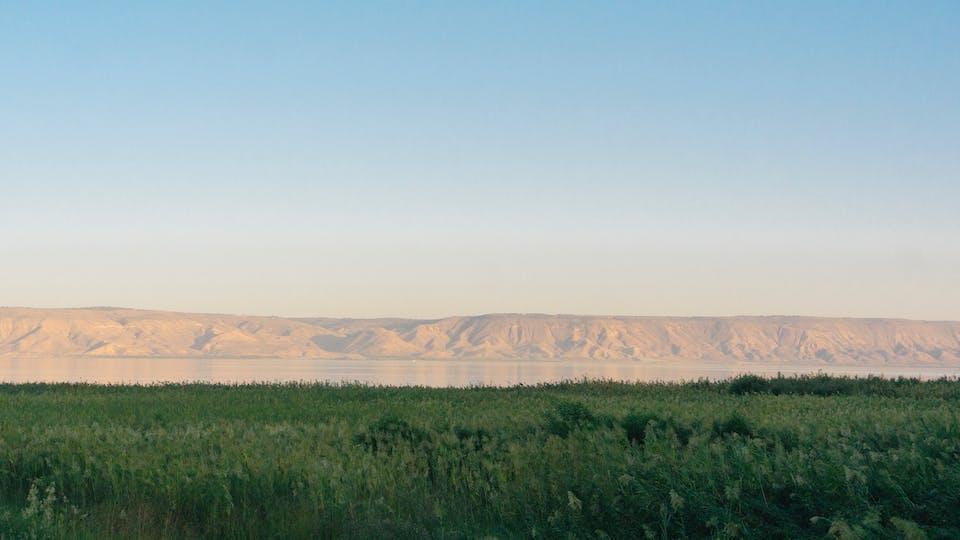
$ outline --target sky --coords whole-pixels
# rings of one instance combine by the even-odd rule
[[[46,307],[113,306],[243,314],[430,317],[497,312],[645,315],[802,315],[960,319],[960,2],[915,2],[24,2],[0,2],[0,305]]]

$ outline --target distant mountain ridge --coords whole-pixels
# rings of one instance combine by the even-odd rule
[[[104,307],[77,309],[0,308],[0,358],[68,356],[111,357],[187,357],[368,358],[503,359],[683,360],[749,362],[797,362],[831,364],[960,364],[960,322],[778,316],[758,317],[640,317],[515,314],[497,314],[424,320],[388,318],[374,319],[296,318],[181,313]]]

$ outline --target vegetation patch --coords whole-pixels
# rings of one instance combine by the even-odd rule
[[[924,389],[929,390],[951,388],[951,393],[956,392],[955,385],[951,385],[952,380],[947,378],[937,381],[927,382],[912,378],[900,378],[890,379],[873,376],[863,378],[839,377],[822,374],[810,375],[765,377],[751,374],[746,374],[734,378],[724,384],[727,392],[734,395],[764,394],[779,395],[803,395],[826,396],[857,395],[874,395],[891,397],[902,396],[915,396]]]
[[[960,539],[960,382],[809,377],[781,378],[733,385],[738,381],[634,384],[601,381],[507,388],[428,389],[310,384],[278,385],[166,385],[162,386],[0,385],[0,539],[199,538],[902,538]]]
[[[754,429],[751,423],[738,411],[726,417],[715,421],[713,425],[713,435],[716,437],[725,437],[735,435],[741,437],[748,438],[754,436]]]
[[[613,425],[613,419],[608,415],[598,415],[580,401],[563,400],[556,404],[554,408],[545,414],[544,430],[548,433],[563,438],[568,437],[572,432],[590,430],[600,427],[609,427]]]
[[[622,419],[620,423],[626,434],[627,439],[632,443],[643,445],[648,432],[662,433],[673,432],[681,444],[687,444],[692,433],[690,428],[675,421],[652,412],[631,412]]]
[[[417,446],[430,440],[431,436],[427,431],[413,426],[408,422],[394,413],[386,413],[369,426],[367,430],[356,435],[354,441],[373,452],[382,451],[393,451],[398,445]]]

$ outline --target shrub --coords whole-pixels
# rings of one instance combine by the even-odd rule
[[[483,449],[485,443],[488,442],[491,436],[487,431],[482,428],[470,428],[458,426],[453,431],[461,446],[468,448],[472,446],[473,450],[478,451]]]
[[[647,431],[649,429],[665,432],[669,430],[673,430],[681,444],[687,445],[692,434],[692,430],[688,427],[678,423],[672,419],[659,416],[658,414],[651,412],[632,412],[624,417],[619,424],[625,431],[627,439],[632,443],[641,445],[644,444]]]
[[[754,433],[751,423],[743,416],[740,413],[736,412],[726,418],[715,421],[713,428],[714,437],[722,437],[736,434],[743,437],[752,437]]]
[[[739,376],[731,380],[728,387],[728,392],[735,395],[765,393],[770,391],[771,383],[769,380],[757,375],[752,375],[748,374]]]
[[[601,420],[582,402],[570,401],[562,401],[555,406],[554,410],[546,414],[545,430],[550,434],[564,438],[568,436],[572,431],[595,428]]]
[[[778,377],[770,381],[770,392],[776,395],[786,394],[791,395],[815,395],[820,396],[843,395],[849,395],[859,391],[866,394],[881,393],[884,386],[890,386],[885,381],[875,388],[871,388],[868,381],[864,384],[853,378],[835,377],[820,374],[818,375],[808,375],[793,377]]]
[[[354,437],[355,442],[374,452],[382,450],[391,451],[399,444],[404,443],[414,446],[418,445],[422,442],[429,440],[430,436],[425,430],[412,426],[405,420],[392,413],[387,413],[370,425],[366,431],[358,434]]]
[[[918,381],[914,379],[886,379],[875,377],[860,379],[848,377],[836,377],[823,374],[809,375],[799,375],[787,377],[780,375],[769,379],[757,375],[747,374],[731,379],[727,384],[727,392],[734,395],[757,394],[834,396],[839,395],[894,395],[917,385]]]

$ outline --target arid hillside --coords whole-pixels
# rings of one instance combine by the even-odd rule
[[[960,364],[960,322],[931,322],[907,320],[788,317],[619,317],[519,314],[497,314],[468,317],[451,317],[437,320],[290,318],[180,313],[108,308],[70,309],[0,308],[0,358],[67,356],[136,357],[419,358],[451,359],[468,358],[568,358],[606,360],[693,360],[754,362],[798,362],[832,364]]]

